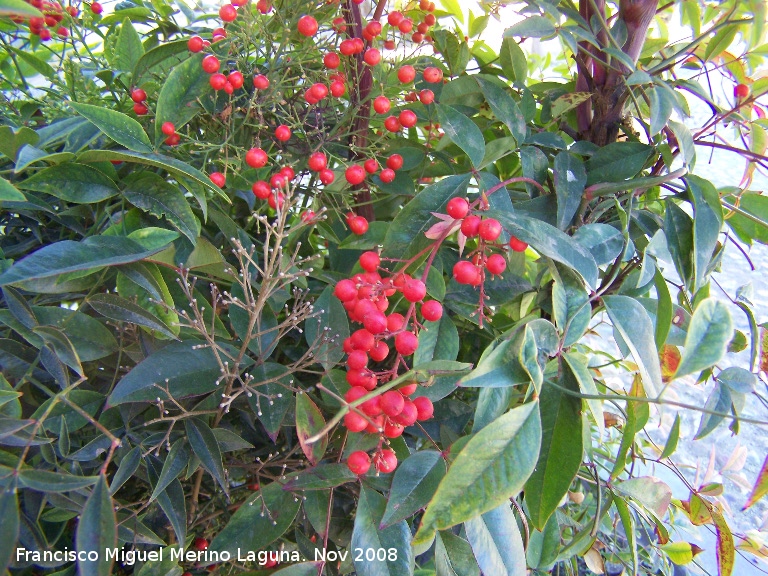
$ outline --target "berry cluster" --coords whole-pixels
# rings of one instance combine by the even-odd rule
[[[28,18],[20,16],[16,16],[12,18],[15,23],[20,24],[27,21],[30,34],[38,37],[43,42],[49,41],[52,37],[51,30],[55,30],[56,34],[61,38],[65,38],[69,36],[69,29],[61,23],[65,17],[64,9],[58,1],[38,0],[27,0],[27,3],[41,11],[44,16],[32,16]],[[78,16],[79,12],[75,6],[68,6],[65,11],[70,17],[75,18]]]
[[[133,108],[134,112],[138,115],[145,115],[149,112],[147,105],[146,106],[147,95],[146,91],[140,88],[135,88],[130,92],[131,99],[134,103]]]
[[[364,272],[338,282],[334,289],[334,295],[341,301],[351,320],[363,326],[344,341],[343,348],[346,353],[347,381],[351,386],[344,398],[352,404],[366,396],[371,396],[359,405],[359,411],[352,410],[345,415],[344,426],[352,432],[366,432],[382,436],[372,461],[365,452],[356,453],[348,461],[349,468],[359,474],[365,473],[372,462],[378,472],[391,472],[396,466],[397,460],[393,451],[381,448],[384,438],[395,438],[401,435],[406,427],[433,416],[433,404],[427,397],[409,398],[417,389],[417,383],[406,383],[398,388],[371,395],[381,384],[385,384],[397,376],[399,367],[405,365],[405,357],[412,355],[419,346],[417,331],[422,327],[416,319],[416,309],[419,302],[421,316],[424,321],[437,321],[442,317],[443,307],[437,300],[425,300],[428,291],[423,281],[402,271],[384,278],[380,273],[381,258],[376,252],[368,251],[360,256],[359,263]],[[406,315],[391,311],[390,297],[400,294],[409,304]],[[383,364],[392,355],[388,341],[394,345],[394,368],[377,370],[368,364]]]

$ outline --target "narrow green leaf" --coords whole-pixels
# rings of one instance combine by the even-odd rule
[[[147,73],[160,64],[173,57],[178,55],[180,59],[186,59],[189,55],[188,47],[186,38],[174,41],[165,42],[146,51],[138,60],[133,70],[132,79],[133,83],[138,86],[142,84],[142,80]]]
[[[536,15],[528,17],[508,28],[503,33],[504,37],[514,36],[528,38],[540,38],[553,35],[556,31],[554,24],[548,19],[542,16]]]
[[[31,5],[21,0],[0,0],[0,16],[40,17],[45,17],[42,13]]]
[[[0,176],[0,202],[22,202],[26,201],[26,197],[9,182]]]
[[[439,483],[446,474],[446,465],[442,455],[438,452],[430,450],[424,450],[415,453],[400,463],[394,474],[386,508],[381,519],[381,527],[385,528],[410,517],[425,506],[433,496]]]
[[[224,472],[220,447],[216,438],[209,426],[201,418],[187,418],[185,421],[185,428],[189,443],[196,456],[200,459],[204,468],[210,473],[221,487],[224,492],[228,495],[229,489]]]
[[[115,47],[115,56],[113,64],[117,69],[127,71],[133,70],[137,62],[144,53],[144,48],[139,35],[135,28],[134,28],[130,19],[126,17],[122,22]]]
[[[504,123],[509,128],[510,132],[519,145],[526,139],[526,121],[516,102],[512,98],[503,88],[494,82],[485,78],[480,75],[472,76],[478,84],[482,91],[488,104],[496,117]]]
[[[126,299],[114,294],[97,294],[88,299],[89,305],[99,313],[108,318],[119,321],[140,325],[159,332],[171,339],[178,339],[161,320],[143,308]]]
[[[112,479],[110,486],[110,494],[114,495],[137,471],[141,461],[141,448],[137,445],[127,453],[122,459]]]
[[[479,576],[480,572],[471,547],[467,541],[455,535],[449,531],[437,532],[435,543],[435,556],[436,574],[442,576]]]
[[[424,322],[425,329],[419,332],[419,347],[414,354],[413,367],[434,360],[456,360],[461,345],[457,328],[447,313],[444,313],[440,320],[433,322]]]
[[[148,502],[155,500],[166,488],[186,467],[190,460],[191,455],[189,449],[189,444],[185,438],[179,438],[172,446],[165,459],[161,472]]]
[[[616,295],[603,297],[603,302],[615,329],[629,349],[638,366],[646,393],[651,398],[657,397],[662,388],[662,383],[659,357],[655,346],[653,325],[648,313],[639,302],[627,296]]]
[[[694,312],[687,333],[682,358],[675,374],[675,378],[703,370],[713,365],[722,358],[733,335],[733,322],[727,307],[723,302],[714,298],[708,298],[700,303]]]
[[[654,149],[650,146],[637,142],[616,142],[600,148],[594,153],[586,163],[587,179],[586,185],[590,186],[596,183],[605,182],[618,182],[636,176],[644,167]]]
[[[659,521],[662,521],[669,507],[672,496],[672,491],[669,486],[657,478],[649,476],[631,478],[614,484],[615,491],[631,498],[642,505],[648,510],[654,514]]]
[[[23,189],[46,193],[69,202],[85,204],[96,203],[116,195],[118,191],[116,184],[102,172],[90,166],[73,162],[60,164],[46,168],[21,181],[19,185]]]
[[[538,456],[541,440],[541,427],[538,402],[533,401],[511,410],[472,436],[459,453],[440,484],[423,517],[414,542],[425,543],[431,539],[435,531],[448,528],[496,508],[520,491],[533,470]]]
[[[722,210],[718,193],[714,186],[710,182],[695,176],[690,176],[685,179],[694,207],[693,250],[694,278],[693,290],[697,291],[705,284],[715,248],[717,247],[720,232],[723,222]]]
[[[562,230],[566,230],[570,225],[576,213],[581,202],[587,178],[583,162],[576,156],[563,150],[554,159],[554,181],[557,198],[557,225]]]
[[[164,139],[161,129],[163,123],[169,121],[173,123],[178,130],[191,119],[203,110],[197,102],[213,92],[209,80],[209,75],[202,70],[201,64],[204,54],[194,54],[178,65],[174,67],[161,88],[156,109],[155,134],[156,140]]]
[[[272,440],[275,441],[287,412],[294,403],[291,391],[291,372],[285,367],[275,363],[267,362],[262,365],[256,366],[252,372],[256,382],[269,382],[258,387],[262,395],[253,395],[248,400],[252,409],[256,414]]]
[[[21,50],[10,46],[6,47],[25,63],[35,70],[35,71],[49,79],[53,79],[56,73],[56,71],[46,61],[29,51]]]
[[[567,347],[578,341],[586,330],[591,319],[591,308],[588,304],[588,295],[580,278],[571,270],[557,265],[553,271],[554,284],[552,290],[552,307],[554,319],[557,326],[563,334],[563,346]]]
[[[548,520],[566,494],[582,462],[583,445],[582,440],[581,401],[546,382],[539,399],[540,404],[542,435],[538,461],[534,470],[525,485],[525,499],[531,521],[536,528],[543,530]],[[563,370],[560,386],[573,391],[578,391],[578,385],[570,370]]]
[[[183,489],[180,482],[175,479],[168,486],[165,491],[158,495],[157,501],[172,526],[178,542],[186,542],[186,503]],[[161,468],[159,460],[153,456],[149,456],[144,460],[147,464],[147,472],[151,485],[157,482]]]
[[[211,543],[209,549],[218,552],[227,551],[236,555],[237,549],[257,551],[263,549],[283,535],[293,522],[300,507],[298,499],[292,492],[284,491],[279,483],[274,482],[260,488],[259,494],[254,494],[242,503],[226,525],[216,536]]]
[[[727,414],[731,409],[733,398],[731,393],[728,387],[716,382],[703,408],[709,412],[702,412],[700,423],[694,439],[699,439],[704,437],[713,431],[725,418],[722,414]]]
[[[48,492],[57,493],[78,490],[96,484],[100,478],[95,476],[77,476],[49,471],[41,470],[26,469],[20,471],[18,475],[20,485],[23,487],[43,492]]]
[[[483,160],[485,153],[485,142],[482,132],[474,122],[466,116],[454,108],[445,104],[439,105],[436,104],[438,119],[444,132],[447,137],[467,154],[470,160],[475,167],[480,166]]]
[[[79,573],[83,576],[110,576],[114,560],[107,557],[104,550],[114,548],[117,544],[117,525],[114,508],[105,477],[101,475],[84,507],[78,523],[76,538],[77,552],[86,552],[81,558],[87,558],[87,552],[96,552],[98,560],[94,561],[86,559],[78,559],[78,565]]]
[[[654,283],[658,298],[654,337],[657,349],[660,351],[666,342],[671,326],[673,310],[672,305],[671,295],[665,279],[657,268],[654,278]]]
[[[384,561],[377,555],[374,560],[358,555],[353,558],[356,572],[359,576],[412,576],[414,568],[414,554],[410,544],[411,532],[405,520],[380,530],[381,519],[386,505],[386,499],[375,491],[362,487],[356,511],[350,547],[354,550],[361,549],[364,555],[366,550],[398,550],[394,558],[388,553]]]
[[[509,80],[517,83],[524,84],[528,74],[528,69],[527,60],[525,54],[516,41],[510,37],[503,38],[499,54],[499,59],[502,69]]]
[[[563,356],[565,361],[564,370],[569,370],[575,379],[582,394],[597,396],[599,393],[588,367],[588,362],[585,356],[571,350]],[[603,411],[603,404],[602,400],[594,398],[585,400],[591,414],[601,437],[605,430]]]
[[[637,535],[635,529],[635,522],[628,504],[622,498],[614,496],[613,501],[622,523],[629,545],[632,564],[632,574],[637,574],[639,563],[637,545]]]
[[[328,444],[328,438],[326,433],[320,440],[308,445],[307,440],[321,431],[325,425],[325,420],[321,412],[313,401],[309,397],[306,393],[297,393],[296,398],[296,431],[302,450],[309,461],[310,465],[315,465],[323,458]]]
[[[44,342],[52,348],[59,360],[77,372],[82,377],[84,373],[77,351],[67,336],[64,330],[49,326],[38,326],[31,329],[34,333],[42,338]]]
[[[750,494],[742,509],[745,510],[749,508],[762,498],[768,493],[768,456],[767,456],[757,476],[757,478]]]
[[[660,458],[662,459],[667,458],[675,452],[678,444],[680,433],[680,415],[676,413],[675,419],[666,442]]]
[[[333,294],[333,287],[328,285],[313,304],[317,316],[306,321],[304,326],[306,343],[311,346],[318,344],[315,353],[315,358],[328,370],[335,366],[344,356],[344,351],[339,344],[350,335],[350,330],[346,312],[338,299]]]
[[[0,547],[0,573],[5,573],[13,557],[15,548],[14,544],[18,542],[19,530],[20,523],[19,518],[19,511],[15,487],[11,484],[10,486],[4,486],[0,492],[0,516],[3,520],[0,523],[0,541],[8,544]]]
[[[650,131],[652,136],[658,134],[667,124],[673,112],[675,103],[674,99],[674,95],[669,93],[671,90],[664,85],[655,85],[650,90],[650,99],[651,103],[650,110]]]
[[[731,576],[734,568],[736,552],[733,536],[727,522],[721,513],[713,510],[712,513],[712,518],[716,528],[717,542],[716,555],[718,563],[718,576]]]
[[[119,144],[133,151],[141,153],[151,153],[153,149],[150,141],[142,126],[137,121],[122,113],[98,106],[74,102],[70,104],[76,111],[95,125],[106,135]]]
[[[465,522],[465,526],[467,537],[478,564],[483,574],[503,576],[525,576],[527,573],[523,540],[514,514],[509,503],[505,503],[497,508]]]
[[[586,249],[593,257],[597,265],[600,266],[613,262],[622,252],[624,245],[624,239],[621,231],[614,227],[607,224],[596,223],[580,226],[573,235],[573,239]]]

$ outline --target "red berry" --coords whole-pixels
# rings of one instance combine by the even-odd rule
[[[413,28],[413,21],[409,18],[404,18],[398,25],[399,31],[404,34],[410,33]]]
[[[283,176],[284,176],[287,181],[289,181],[293,180],[295,176],[295,172],[292,167],[288,166],[284,166],[280,171],[279,173]]]
[[[354,43],[351,39],[344,39],[339,45],[339,50],[342,55],[349,56],[353,55],[355,53],[356,47]]]
[[[268,205],[273,209],[277,209],[282,208],[284,204],[285,198],[284,194],[281,192],[274,192],[269,195],[268,201]]]
[[[404,16],[401,12],[397,11],[389,12],[387,19],[388,23],[392,26],[398,26],[404,18]]]
[[[382,170],[379,176],[380,180],[384,183],[389,183],[393,182],[396,177],[395,171],[389,168],[385,168],[387,169]]]
[[[279,125],[275,130],[275,136],[278,140],[283,142],[288,141],[291,137],[291,129],[286,125]]]
[[[375,66],[380,62],[381,58],[381,54],[379,50],[375,48],[369,48],[365,53],[363,58],[365,63],[371,66]]]
[[[387,319],[383,312],[382,312],[377,309],[366,313],[363,317],[363,324],[366,330],[375,335],[381,334],[387,330]]]
[[[360,264],[363,269],[368,272],[376,272],[380,263],[380,257],[378,253],[371,251],[366,251],[360,256],[359,261]]]
[[[465,260],[461,260],[454,265],[453,270],[453,275],[456,281],[460,284],[470,285],[474,283],[478,275],[478,269],[476,265],[471,262]]]
[[[202,68],[207,74],[212,74],[218,71],[220,67],[220,63],[217,57],[209,53],[202,61]]]
[[[309,37],[314,36],[318,30],[319,26],[317,20],[313,17],[309,15],[303,15],[298,21],[297,28],[300,34]]]
[[[400,112],[398,119],[400,124],[404,127],[408,128],[412,127],[416,125],[418,119],[416,115],[413,111],[409,110],[404,110]]]
[[[329,169],[323,169],[318,173],[318,177],[321,182],[325,185],[329,185],[334,181],[335,177],[334,172]]]
[[[148,112],[148,107],[143,103],[134,103],[133,108],[134,112],[138,115],[146,115]]]
[[[401,129],[401,125],[398,117],[394,116],[390,116],[385,119],[384,125],[386,129],[390,132],[397,132]]]
[[[455,219],[463,219],[469,213],[469,203],[466,198],[456,197],[447,202],[446,211],[448,215]]]
[[[528,248],[528,244],[517,238],[513,236],[509,240],[509,245],[512,250],[518,252],[523,252]]]
[[[428,105],[434,102],[435,95],[433,91],[428,89],[424,89],[419,92],[419,99],[422,104]]]
[[[483,219],[479,226],[478,232],[481,238],[486,241],[491,242],[495,241],[500,235],[502,230],[502,226],[498,220],[491,218]]]
[[[417,388],[417,383],[413,382],[410,383],[402,386],[398,389],[404,396],[409,396],[413,394],[416,390]]]
[[[179,144],[181,139],[180,135],[176,133],[169,135],[164,141],[165,144],[171,146],[175,146]]]
[[[224,4],[219,10],[219,16],[223,22],[231,22],[235,20],[237,16],[237,11],[236,7],[231,4]]]
[[[423,74],[425,82],[432,83],[437,83],[441,82],[443,77],[443,73],[441,69],[436,67],[426,67]]]
[[[253,84],[256,89],[260,90],[264,90],[269,87],[269,80],[264,74],[259,74],[254,76],[253,80]]]
[[[325,169],[327,165],[327,160],[326,155],[322,152],[316,152],[311,154],[308,160],[308,166],[311,170],[319,172],[321,170]]]
[[[187,45],[190,52],[197,53],[203,50],[203,39],[199,36],[192,36],[188,41]]]
[[[419,397],[412,400],[417,410],[417,420],[421,421],[429,419],[433,416],[434,411],[434,407],[432,402],[429,398],[425,397]]]
[[[371,464],[371,460],[368,454],[362,451],[355,451],[350,454],[347,460],[348,469],[357,475],[362,475],[367,473]]]
[[[199,551],[203,551],[205,550],[209,547],[209,543],[207,539],[200,537],[196,537],[193,543],[193,547],[197,550]]]
[[[395,332],[399,330],[404,326],[405,322],[405,318],[401,314],[397,313],[392,313],[387,317],[388,330],[391,332]]]
[[[404,426],[411,426],[417,421],[418,411],[414,403],[410,399],[406,399],[401,413],[392,419],[395,422]]]
[[[366,233],[368,229],[369,225],[367,219],[362,216],[355,216],[348,223],[351,231],[357,235],[362,235]]]
[[[469,215],[464,218],[461,225],[461,231],[465,236],[470,237],[478,236],[481,221],[480,217],[473,215]]]
[[[268,199],[271,193],[271,187],[265,180],[261,180],[254,183],[252,187],[252,191],[256,197],[262,200]]]
[[[390,351],[388,346],[385,342],[381,341],[377,341],[371,349],[370,348],[369,354],[371,359],[376,362],[380,362],[384,360],[388,356]]]
[[[397,74],[398,78],[401,83],[408,83],[412,82],[415,78],[416,74],[415,68],[410,65],[404,65],[398,70]]]
[[[485,264],[487,270],[493,275],[499,275],[503,273],[506,268],[506,259],[502,255],[498,254],[491,254],[488,258]]]
[[[161,127],[161,131],[164,135],[169,136],[173,135],[175,132],[175,126],[171,121],[167,121],[163,123]]]
[[[386,96],[380,95],[374,99],[373,103],[373,107],[376,112],[380,114],[384,114],[390,110],[391,105],[390,101]]]
[[[737,98],[745,98],[749,95],[750,91],[749,86],[745,84],[739,83],[734,88],[734,96]]]
[[[403,165],[403,157],[399,154],[393,154],[387,158],[386,163],[387,167],[393,170],[399,170]]]
[[[426,285],[420,279],[409,279],[402,288],[403,295],[409,302],[417,302],[422,300],[426,294]]]
[[[262,168],[267,164],[268,160],[268,155],[263,149],[259,148],[251,148],[246,154],[245,158],[246,162],[250,167],[257,168]]]
[[[103,9],[102,5],[98,2],[92,2],[90,7],[92,12],[93,13],[98,15],[102,13]]]
[[[211,86],[214,90],[221,90],[225,88],[227,84],[227,80],[225,75],[221,73],[213,73],[209,78],[209,82]]]
[[[365,161],[363,165],[366,172],[370,174],[374,173],[378,170],[379,166],[377,160],[374,158],[370,158]]]
[[[364,169],[361,165],[353,164],[346,169],[345,173],[345,177],[348,183],[352,185],[357,185],[363,182],[366,174]]]
[[[377,396],[369,399],[360,405],[360,409],[367,415],[373,417],[379,416],[382,412],[380,406],[380,398]]]
[[[384,48],[388,50],[394,50],[396,46],[394,40],[389,39],[391,40],[386,40],[384,43]]]
[[[234,71],[229,73],[230,74],[226,77],[234,89],[238,89],[242,87],[244,83],[244,78],[242,74],[238,71]]]
[[[363,369],[367,367],[368,359],[368,355],[364,351],[356,350],[349,354],[346,363],[350,369],[359,370]]]
[[[342,96],[346,91],[346,86],[343,81],[336,80],[331,83],[330,87],[330,91],[331,95],[337,98]]]
[[[333,69],[337,69],[340,65],[340,59],[338,55],[334,52],[328,52],[323,58],[323,62],[326,68]]]
[[[440,302],[434,300],[430,300],[423,303],[421,309],[421,313],[424,319],[428,321],[435,321],[439,320],[442,316],[443,312],[443,308]]]
[[[404,430],[403,426],[388,419],[387,420],[384,425],[383,433],[385,437],[390,438],[396,438],[402,435]]]
[[[354,282],[348,279],[345,279],[338,282],[334,288],[334,295],[342,302],[354,299],[357,295],[357,289]]]
[[[311,86],[310,90],[309,90],[312,94],[317,100],[321,100],[328,96],[328,87],[321,83],[316,83]]]
[[[414,333],[405,331],[407,332],[400,332],[395,338],[395,347],[398,352],[399,353],[404,356],[408,356],[414,353],[418,347],[418,338]]]
[[[374,346],[375,340],[374,335],[364,328],[356,331],[350,336],[353,347],[358,350],[369,351]]]
[[[374,465],[377,471],[381,473],[389,473],[394,471],[397,466],[397,457],[394,451],[390,449],[382,449],[382,451],[374,456]]]
[[[131,98],[135,103],[139,103],[143,102],[148,98],[146,93],[143,89],[138,88],[131,90]]]
[[[214,172],[209,175],[209,179],[218,187],[223,188],[226,182],[226,178],[224,174],[220,172]]]
[[[403,395],[398,391],[394,390],[390,390],[380,396],[380,407],[383,413],[390,417],[394,417],[398,415],[402,412],[405,403]]]
[[[347,429],[351,432],[360,432],[364,430],[368,427],[368,423],[366,419],[362,416],[357,413],[353,412],[348,412],[344,418],[344,424]],[[367,389],[365,392],[367,393]]]

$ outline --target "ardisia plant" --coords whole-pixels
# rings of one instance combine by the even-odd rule
[[[692,562],[732,575],[740,555],[766,556],[765,532],[747,525],[766,507],[768,460],[738,472],[744,450],[700,476],[679,465],[678,444],[735,433],[763,434],[768,347],[750,286],[722,289],[717,275],[726,257],[752,267],[749,246],[768,243],[768,200],[760,194],[766,163],[765,3],[631,0],[484,2],[470,8],[457,1],[239,0],[211,7],[159,0],[114,3],[0,0],[0,539],[0,571],[16,574],[151,575],[243,574],[401,576],[522,576],[528,572],[670,574]],[[695,172],[704,151],[740,162],[716,184]],[[529,38],[560,40],[546,57],[529,50]],[[490,47],[491,23],[505,29],[499,49]],[[696,527],[714,534],[705,551],[692,534]],[[733,503],[752,509],[738,517]],[[691,115],[697,103],[710,112]]]

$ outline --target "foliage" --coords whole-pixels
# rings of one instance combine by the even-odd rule
[[[700,411],[698,439],[727,424],[735,434],[759,395],[757,373],[767,357],[747,288],[730,299],[748,318],[750,334],[735,329],[730,309],[710,291],[727,242],[768,242],[768,204],[750,185],[765,162],[764,2],[637,1],[518,2],[520,19],[508,25],[498,54],[481,38],[502,7],[488,2],[467,20],[459,2],[378,3],[245,0],[220,7],[219,14],[163,0],[65,6],[44,0],[0,0],[0,194],[2,229],[0,336],[0,537],[27,552],[0,547],[0,566],[14,574],[233,573],[404,575],[522,575],[527,570],[602,571],[606,562],[649,574],[693,561],[700,549],[671,529],[682,520],[715,530],[720,575],[732,573],[736,551],[766,554],[756,538],[734,538],[726,519],[721,484],[692,485],[672,462],[681,431],[678,417],[662,447],[647,434],[656,406]],[[722,189],[692,172],[699,146],[736,151],[746,162],[739,184]],[[684,376],[709,387],[709,397],[691,406],[664,395],[671,382]],[[521,39],[558,37],[565,57],[541,62]],[[691,491],[678,497],[643,465],[658,462],[679,474]],[[685,91],[713,112],[702,126],[691,127]],[[714,74],[734,85],[734,98],[716,98],[709,81]],[[681,43],[667,35],[672,13],[691,35]],[[766,461],[749,498],[750,506],[766,494]],[[727,125],[736,138],[710,139]],[[535,78],[552,68],[558,80]]]

